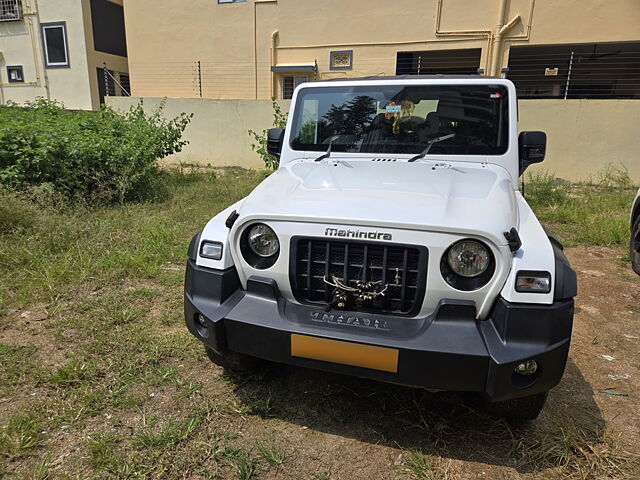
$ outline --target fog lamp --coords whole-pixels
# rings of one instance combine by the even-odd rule
[[[207,328],[207,321],[205,317],[201,314],[198,314],[197,316],[197,320],[200,326]]]
[[[533,375],[537,371],[538,367],[536,360],[528,360],[521,363],[516,366],[515,371],[517,374],[525,376]]]
[[[541,271],[518,271],[516,278],[516,283],[515,288],[516,292],[525,293],[549,293],[551,289],[551,276],[549,272]]]

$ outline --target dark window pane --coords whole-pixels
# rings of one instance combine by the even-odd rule
[[[126,92],[126,93],[123,92],[124,95],[129,95],[131,94],[130,85],[130,78],[128,74],[120,73],[119,78],[120,76],[120,83],[122,87]]]
[[[90,2],[94,47],[96,51],[112,54],[124,57],[126,57],[127,53],[125,29],[123,7],[106,0],[91,0]]]
[[[476,74],[480,63],[481,49],[463,49],[431,51],[403,52],[398,52],[397,57],[397,61],[396,74],[400,75],[409,74],[417,75],[442,74],[454,74],[459,75]]]
[[[56,27],[44,27],[47,56],[47,63],[52,64],[67,63],[64,33],[64,29],[61,25]]]

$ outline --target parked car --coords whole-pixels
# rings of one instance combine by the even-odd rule
[[[433,390],[479,392],[492,410],[512,419],[534,419],[541,411],[548,392],[563,376],[571,336],[577,280],[557,239],[549,238],[519,191],[518,179],[529,165],[544,160],[547,135],[533,131],[518,133],[516,90],[509,80],[483,77],[452,77],[439,75],[375,78],[305,83],[296,89],[286,129],[271,129],[268,135],[268,151],[279,157],[280,167],[248,196],[212,218],[190,243],[185,283],[185,319],[190,332],[203,342],[211,361],[230,369],[248,369],[261,359]]]
[[[640,276],[640,188],[633,202],[631,211],[630,232],[630,256],[632,269]]]

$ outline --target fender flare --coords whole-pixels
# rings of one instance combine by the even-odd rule
[[[572,269],[568,260],[563,250],[563,246],[553,235],[548,235],[548,237],[553,249],[555,261],[555,274],[554,297],[554,301],[557,301],[575,297],[577,294],[577,277],[576,272]]]

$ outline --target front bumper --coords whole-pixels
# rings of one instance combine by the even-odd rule
[[[295,304],[283,298],[273,280],[260,277],[249,277],[246,291],[241,289],[235,268],[222,271],[199,267],[189,258],[185,281],[185,319],[190,332],[210,348],[222,354],[226,351],[233,351],[277,362],[429,389],[480,392],[494,402],[532,395],[549,390],[559,382],[563,374],[569,349],[573,315],[573,298],[557,301],[550,305],[514,304],[498,299],[488,320],[477,321],[475,306],[469,302],[443,300],[434,314],[424,318],[410,318],[337,311],[326,312],[321,309]],[[398,350],[397,373],[291,356],[291,334],[332,339]],[[535,374],[525,377],[513,373],[517,364],[528,359],[535,359],[539,367]],[[205,317],[206,329],[197,320],[198,314]]]

